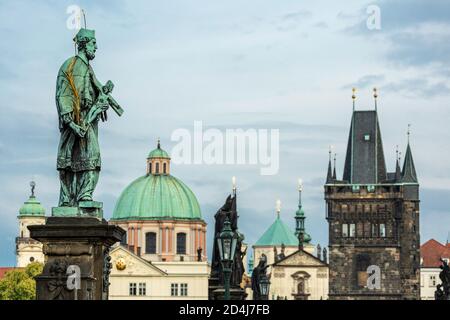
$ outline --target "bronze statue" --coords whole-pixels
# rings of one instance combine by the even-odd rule
[[[441,259],[439,260],[443,263],[440,267],[441,271],[439,275],[440,281],[441,279],[441,284],[438,284],[435,293],[435,299],[438,300],[450,300],[450,268],[446,260]]]
[[[100,147],[98,141],[98,123],[100,118],[103,122],[107,119],[106,112],[110,106],[119,116],[124,112],[110,95],[114,86],[110,80],[104,86],[98,81],[90,63],[95,57],[97,46],[94,30],[81,28],[74,39],[78,50],[76,55],[66,60],[58,72],[56,88],[56,102],[59,119],[59,128],[61,133],[57,159],[57,169],[59,173],[61,186],[59,203],[59,207],[77,207],[80,201],[92,201],[94,190],[97,184],[101,167]]]
[[[251,285],[253,292],[253,300],[261,300],[261,295],[260,288],[261,278],[266,275],[266,272],[269,265],[267,263],[267,258],[265,254],[261,254],[261,256],[258,264],[254,269],[252,273],[251,281]]]
[[[238,231],[238,220],[236,194],[232,195],[229,195],[226,200],[224,205],[219,209],[215,215],[215,220],[214,239],[211,266],[211,278],[218,278],[221,284],[224,281],[218,246],[217,241],[220,234],[223,228],[225,220],[227,216],[231,224],[231,228],[233,232],[237,233],[238,239],[236,246],[230,283],[232,287],[239,287],[241,284],[245,269],[244,270],[243,258],[246,254],[246,250],[242,251],[242,243],[245,236]]]

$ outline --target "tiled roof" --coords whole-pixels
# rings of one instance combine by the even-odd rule
[[[430,239],[422,245],[420,249],[421,257],[423,259],[422,263],[422,267],[429,268],[437,268],[441,266],[440,258],[446,258],[450,259],[450,244],[444,245],[433,239]]]
[[[12,270],[17,269],[14,267],[0,267],[0,279],[2,279],[5,275],[6,272]]]

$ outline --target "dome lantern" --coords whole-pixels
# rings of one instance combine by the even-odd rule
[[[147,161],[147,175],[151,174],[154,175],[166,175],[170,174],[170,157],[166,151],[161,148],[160,141],[158,138],[157,148],[153,150],[148,154]]]
[[[19,211],[19,217],[34,216],[45,216],[45,210],[41,203],[36,199],[34,190],[35,190],[36,183],[33,181],[31,181],[30,184],[31,189],[31,193],[29,198],[22,206]]]

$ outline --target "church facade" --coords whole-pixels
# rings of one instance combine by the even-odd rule
[[[420,246],[419,223],[419,186],[408,137],[408,142],[402,170],[400,166],[400,160],[397,156],[394,172],[387,173],[377,109],[366,111],[353,111],[350,128],[343,178],[338,180],[334,169],[333,174],[331,163],[331,152],[325,186],[326,216],[329,226],[329,258],[330,270],[329,299],[420,299]]]

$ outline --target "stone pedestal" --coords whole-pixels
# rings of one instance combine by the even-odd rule
[[[220,282],[218,278],[211,278],[210,277],[208,290],[209,300],[224,300],[225,292],[224,287]],[[230,300],[245,300],[247,296],[247,294],[244,289],[243,289],[239,287],[233,287],[231,288],[230,289]]]
[[[121,227],[108,224],[106,220],[93,217],[54,217],[47,218],[45,225],[34,225],[28,227],[31,238],[40,241],[43,245],[43,251],[45,255],[45,262],[43,273],[36,277],[36,294],[38,300],[108,300],[109,275],[111,266],[109,254],[110,247],[115,243],[121,240],[125,232]],[[79,290],[73,288],[78,280],[80,284]],[[92,212],[97,209],[93,207]]]
[[[81,201],[78,203],[78,207],[52,207],[52,216],[55,217],[95,217],[101,219],[103,218],[103,203],[96,201]]]

